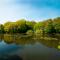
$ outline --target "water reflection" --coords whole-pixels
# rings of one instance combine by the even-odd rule
[[[14,55],[10,56],[0,57],[0,60],[23,60],[22,57],[21,57],[17,55]]]
[[[29,44],[34,44],[35,42],[32,38],[32,36],[24,35],[17,34],[17,35],[5,34],[4,37],[4,39],[3,39],[5,43],[10,44],[14,43],[18,45],[22,45]]]
[[[5,43],[9,44],[13,44],[13,43],[17,45],[29,45],[29,44],[33,45],[37,42],[43,43],[42,44],[47,46],[48,47],[53,48],[60,49],[60,35],[57,35],[53,37],[46,37],[48,36],[43,37],[39,35],[27,35],[15,34],[0,34],[0,41],[4,40]]]
[[[60,42],[59,38],[60,40],[60,35],[56,35],[51,37],[52,36],[46,36],[48,35],[42,36],[39,35],[41,34],[35,35],[29,35],[15,34],[0,34],[0,43],[1,41],[0,46],[0,60],[13,60],[11,59],[16,60],[14,59],[20,60],[18,59],[23,60],[21,59],[26,60],[50,60],[48,59],[53,60],[60,60],[60,49],[59,51],[60,47]]]

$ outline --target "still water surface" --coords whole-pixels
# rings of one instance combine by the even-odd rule
[[[28,36],[30,35],[26,35],[14,34],[16,35],[8,34],[3,34],[5,35],[1,34],[0,37],[0,58],[7,58],[5,57],[16,55],[20,57],[24,60],[60,60],[60,40],[59,39],[60,37],[53,37],[55,38],[47,37],[49,38],[45,37],[40,37],[40,35],[34,35]],[[44,38],[46,39],[43,39]]]

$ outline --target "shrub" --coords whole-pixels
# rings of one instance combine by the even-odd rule
[[[28,34],[33,34],[33,31],[31,30],[29,30],[25,33]]]
[[[37,34],[42,34],[43,33],[41,29],[40,31],[39,29],[34,32]]]

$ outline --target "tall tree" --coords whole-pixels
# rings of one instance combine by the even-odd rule
[[[17,32],[20,33],[24,33],[28,30],[27,29],[26,21],[23,19],[16,21],[17,28]]]
[[[1,23],[0,26],[0,33],[4,33],[4,27]]]
[[[56,30],[54,25],[52,19],[50,19],[49,18],[48,23],[46,27],[46,29],[45,29],[48,34],[52,34],[56,33]]]

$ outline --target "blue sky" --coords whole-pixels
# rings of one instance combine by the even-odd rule
[[[45,20],[45,19],[59,17],[60,15],[60,0],[0,0],[0,23],[4,23],[8,21],[15,21],[21,19],[33,20],[38,21]]]

